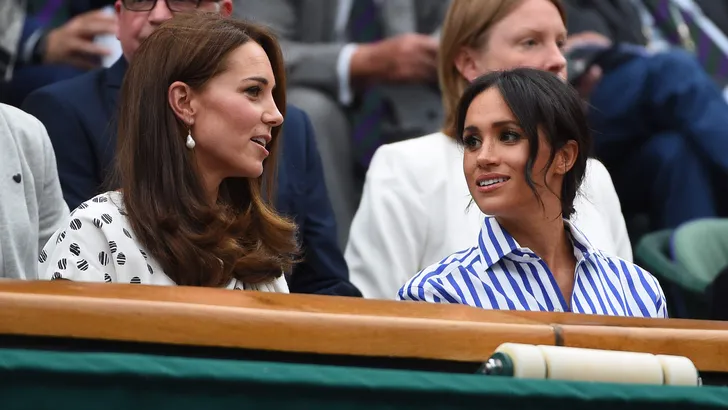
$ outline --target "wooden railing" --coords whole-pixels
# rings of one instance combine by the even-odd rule
[[[486,360],[497,346],[505,342],[570,346],[679,355],[689,357],[701,371],[728,372],[728,323],[674,319],[642,319],[559,313],[492,311],[461,306],[306,295],[290,295],[200,288],[59,282],[41,282],[1,281],[0,286],[0,335],[75,338],[112,341],[156,343],[176,345],[237,348],[287,352],[476,362]]]

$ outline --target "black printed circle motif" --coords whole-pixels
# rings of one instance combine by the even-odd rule
[[[109,256],[106,252],[102,251],[98,254],[98,259],[102,266],[107,266],[110,260]]]
[[[70,228],[73,230],[77,230],[81,229],[82,225],[82,224],[81,220],[76,218],[71,221]]]
[[[70,252],[74,255],[77,256],[81,255],[80,254],[80,246],[76,243],[72,243],[69,247]]]

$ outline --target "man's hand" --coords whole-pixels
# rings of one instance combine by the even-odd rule
[[[588,31],[568,36],[563,52],[567,53],[571,50],[577,47],[595,45],[599,46],[610,47],[612,43],[610,39],[603,35],[596,32]],[[595,89],[602,77],[603,73],[600,67],[595,65],[590,68],[581,78],[579,82],[575,86],[581,97],[588,100],[593,90]]]
[[[415,83],[433,82],[437,75],[437,57],[439,45],[438,40],[428,35],[412,33],[408,33],[378,42],[367,44],[361,44],[354,53],[351,60],[350,73],[353,82],[358,83],[386,82]]]
[[[611,46],[612,42],[609,38],[599,33],[591,31],[587,31],[568,36],[564,48],[564,52],[567,52],[574,48],[579,46],[590,45],[598,45],[607,47]]]
[[[94,38],[99,35],[115,34],[117,25],[116,17],[100,10],[83,13],[75,17],[62,26],[53,30],[48,34],[46,51],[44,57],[44,64],[69,64],[82,69],[90,69],[98,67],[102,57],[108,55],[110,51],[94,43]]]

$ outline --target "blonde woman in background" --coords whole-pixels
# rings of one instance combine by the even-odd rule
[[[469,248],[478,237],[484,215],[476,206],[469,206],[471,198],[463,173],[463,152],[454,138],[455,112],[458,100],[471,81],[487,72],[524,66],[549,71],[566,80],[566,62],[562,51],[566,43],[565,12],[560,0],[453,0],[441,33],[439,74],[446,119],[442,132],[383,146],[376,153],[369,168],[360,205],[352,224],[345,255],[350,271],[351,280],[367,298],[394,299],[400,287],[418,271],[459,250]],[[574,203],[575,213],[570,219],[591,241],[596,248],[631,262],[632,253],[621,206],[608,171],[599,161],[589,158],[584,181]]]

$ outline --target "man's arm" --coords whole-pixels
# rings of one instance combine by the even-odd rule
[[[429,35],[414,33],[407,33],[371,43],[361,44],[348,44],[332,40],[334,27],[311,27],[328,3],[320,1],[288,0],[237,0],[234,9],[235,16],[267,25],[279,36],[287,69],[287,81],[290,86],[308,87],[324,91],[342,104],[349,104],[356,89],[375,83],[388,82],[420,83],[434,81],[436,77],[436,61],[438,40]],[[313,30],[330,30],[331,35],[304,42],[303,32]],[[335,13],[339,10],[328,10],[324,12]]]
[[[292,114],[301,116],[302,133],[304,140],[306,163],[305,175],[301,180],[305,187],[303,202],[298,208],[303,221],[301,235],[304,260],[294,270],[289,282],[291,292],[361,297],[361,293],[349,280],[348,268],[337,242],[336,224],[323,176],[323,170],[312,126],[306,114],[298,110],[294,111],[289,109],[287,122]]]

